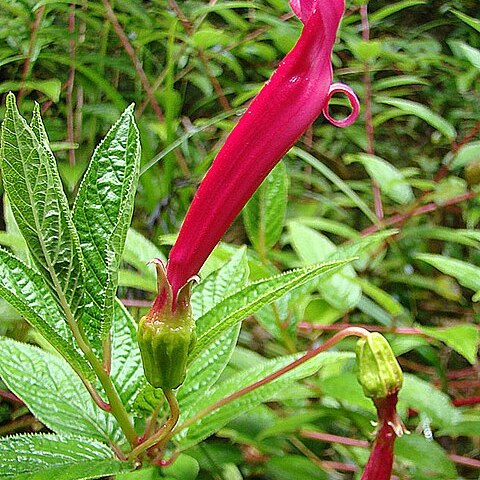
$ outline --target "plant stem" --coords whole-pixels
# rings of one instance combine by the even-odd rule
[[[167,401],[168,402],[171,414],[167,421],[154,435],[147,439],[131,451],[128,458],[132,460],[150,448],[162,442],[164,446],[170,437],[170,433],[171,433],[178,421],[180,412],[177,400],[174,392],[170,389],[164,389],[163,392]]]
[[[430,213],[441,208],[460,203],[474,198],[478,196],[479,192],[474,191],[470,191],[451,198],[441,204],[439,204],[432,202],[410,210],[404,213],[400,213],[389,217],[381,223],[373,225],[361,231],[361,235],[365,236],[378,231],[386,227],[390,227],[404,222],[411,217]]]
[[[102,363],[97,357],[91,348],[82,331],[73,318],[73,325],[69,322],[71,328],[74,336],[80,348],[96,374],[102,386],[109,401],[110,411],[117,421],[130,444],[135,447],[138,438],[129,416],[109,375],[105,370]]]
[[[172,431],[172,436],[193,424],[207,415],[212,412],[234,400],[255,390],[260,387],[269,383],[321,353],[327,350],[346,337],[353,336],[365,337],[369,335],[368,331],[362,328],[356,327],[349,327],[342,331],[337,333],[323,344],[311,350],[301,357],[275,372],[267,376],[260,380],[249,385],[203,409],[193,416],[188,419]]]

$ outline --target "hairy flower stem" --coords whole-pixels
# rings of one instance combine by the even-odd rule
[[[337,333],[323,344],[311,350],[301,357],[275,372],[256,382],[224,398],[205,408],[192,417],[188,419],[172,431],[168,440],[176,434],[221,407],[236,399],[253,391],[273,381],[319,354],[327,350],[345,338],[349,336],[367,337],[370,333],[363,328],[353,327],[349,327],[342,331]]]
[[[149,449],[155,446],[161,446],[165,445],[169,438],[171,433],[178,421],[180,413],[178,403],[175,394],[172,389],[162,389],[170,409],[170,416],[166,423],[152,436],[144,441],[130,452],[128,459],[132,460]]]

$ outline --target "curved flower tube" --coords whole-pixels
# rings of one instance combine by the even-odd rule
[[[345,127],[353,123],[358,115],[359,107],[358,100],[350,88],[341,84],[332,84],[332,71],[331,56],[337,30],[344,11],[344,0],[291,0],[292,9],[304,24],[304,28],[298,41],[251,104],[228,138],[212,164],[190,206],[176,242],[171,251],[167,269],[167,275],[175,297],[182,286],[197,273],[226,230],[268,174],[310,125],[322,112],[334,125]],[[333,120],[328,113],[328,102],[331,96],[338,92],[346,93],[352,107],[352,113],[344,120]]]

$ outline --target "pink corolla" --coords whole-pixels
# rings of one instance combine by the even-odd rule
[[[312,123],[322,112],[329,121],[335,125],[345,127],[354,122],[358,115],[359,105],[356,96],[348,86],[332,82],[332,68],[331,57],[338,27],[344,12],[344,0],[291,0],[292,9],[304,24],[300,38],[253,101],[225,142],[200,186],[183,223],[177,240],[170,253],[167,274],[175,298],[179,290],[192,276],[196,275],[211,252],[240,211],[268,174]],[[352,112],[346,119],[338,121],[331,118],[328,112],[328,102],[331,96],[338,92],[346,94],[352,107]]]

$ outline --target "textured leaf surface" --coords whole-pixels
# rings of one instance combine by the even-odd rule
[[[229,295],[245,285],[249,275],[249,270],[246,252],[246,249],[242,248],[235,252],[230,261],[225,265],[211,274],[203,281],[194,288],[191,300],[192,310],[195,318],[197,319],[196,326],[197,335],[200,335],[212,325],[205,322],[207,313],[222,300]]]
[[[187,430],[179,433],[175,439],[182,449],[195,444],[217,431],[233,419],[260,404],[281,397],[287,387],[291,386],[294,381],[313,375],[323,366],[347,358],[353,358],[353,354],[346,352],[329,352],[320,354],[281,376],[277,379],[221,407],[200,420],[193,425]],[[216,385],[199,398],[191,407],[184,410],[180,422],[200,411],[204,408],[253,383],[282,368],[301,356],[301,354],[295,354],[274,359],[263,362],[247,370],[243,371]]]
[[[204,391],[216,382],[227,365],[237,342],[241,324],[239,323],[215,339],[189,366],[185,380],[178,392],[178,397],[181,408],[196,400],[199,392]],[[193,313],[201,318],[197,323],[197,334],[200,335],[212,326],[201,320],[210,318],[204,314],[212,309],[233,291],[243,287],[247,281],[249,274],[246,249],[239,249],[228,263],[205,279],[194,291],[192,298]]]
[[[115,305],[114,314],[114,319],[112,329],[112,357],[111,378],[124,404],[130,410],[135,396],[145,382],[140,352],[138,345],[136,331],[136,324],[126,308],[117,300]]]
[[[191,356],[193,360],[217,338],[263,306],[276,300],[289,291],[319,276],[329,273],[346,264],[349,260],[341,261],[309,266],[252,283],[239,290],[219,303],[202,317],[198,319],[198,323],[204,323],[211,326],[198,338],[197,346]]]
[[[86,302],[83,322],[88,335],[92,339],[97,341],[97,351],[99,338],[106,335],[110,329],[118,283],[118,269],[132,215],[139,171],[140,148],[139,137],[133,114],[133,106],[129,106],[95,151],[79,190],[75,203],[73,217],[78,232],[87,270],[85,280]]]
[[[68,203],[62,188],[54,157],[46,146],[47,140],[38,108],[35,110],[31,129],[19,113],[12,93],[7,98],[7,107],[4,121],[2,125],[2,135],[0,155],[5,190],[9,198],[15,219],[22,234],[25,239],[35,264],[56,294],[61,305],[68,304],[72,313],[78,317],[83,301],[83,284],[82,265],[78,239],[70,214]]]
[[[35,417],[56,433],[86,436],[101,441],[108,441],[123,442],[124,438],[113,416],[101,410],[96,406],[79,378],[67,363],[61,358],[33,346],[17,342],[3,337],[0,341],[0,376],[11,391],[24,401]]]
[[[248,236],[255,248],[264,256],[268,253],[268,249],[272,247],[279,240],[283,227],[287,206],[289,179],[284,162],[280,162],[269,175],[248,202],[243,211],[243,219]]]
[[[130,465],[114,459],[112,450],[104,444],[91,439],[74,436],[47,435],[40,434],[36,435],[20,435],[0,439],[0,478],[22,480],[73,480],[92,479],[125,471],[132,470]]]
[[[0,295],[16,308],[21,315],[33,326],[74,366],[91,377],[91,370],[83,356],[79,352],[69,328],[66,323],[65,318],[53,296],[40,274],[27,266],[23,262],[0,248]]]

